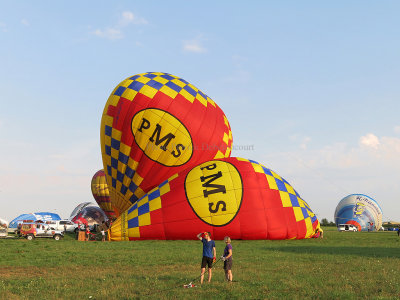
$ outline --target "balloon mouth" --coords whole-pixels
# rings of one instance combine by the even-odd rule
[[[351,221],[347,221],[346,224],[351,224],[357,227],[358,231],[361,231],[361,225],[357,222],[353,220],[349,220]]]

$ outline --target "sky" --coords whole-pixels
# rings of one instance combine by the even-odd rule
[[[107,98],[117,84],[127,77],[144,72],[167,72],[183,78],[202,90],[220,106],[229,120],[233,134],[233,156],[256,160],[275,171],[290,183],[318,216],[333,221],[335,208],[340,200],[349,194],[360,193],[374,198],[382,208],[384,220],[400,220],[400,20],[398,16],[400,2],[396,1],[214,1],[0,1],[0,218],[10,221],[22,213],[45,211],[55,212],[65,219],[80,202],[93,201],[90,186],[91,178],[102,166],[100,143],[100,121]]]

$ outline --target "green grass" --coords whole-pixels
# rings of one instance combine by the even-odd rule
[[[174,298],[195,299],[328,299],[400,299],[400,239],[395,232],[354,232],[338,233],[335,228],[326,228],[324,239],[277,241],[232,241],[234,257],[233,273],[235,282],[230,284],[224,281],[222,262],[217,263],[214,270],[212,283],[185,290],[183,286],[199,276],[202,248],[200,241],[149,241],[127,242],[78,242],[68,235],[64,240],[40,239],[29,241],[22,239],[0,239],[0,299],[170,299]],[[221,255],[224,245],[223,241],[216,241],[217,253]]]

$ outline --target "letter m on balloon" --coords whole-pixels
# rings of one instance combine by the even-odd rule
[[[164,142],[164,145],[161,145],[160,148],[165,151],[167,150],[167,147],[168,145],[174,137],[176,136],[171,133],[169,133],[163,137],[161,139],[161,131],[162,127],[158,124],[156,124],[156,128],[153,133],[149,140],[152,142],[155,142],[156,147],[157,146],[163,142]],[[156,138],[154,141],[154,137]]]
[[[213,174],[208,176],[204,176],[200,177],[201,182],[205,182],[201,185],[207,189],[202,190],[205,198],[208,197],[209,194],[212,194],[221,192],[225,194],[226,192],[226,190],[225,185],[215,184],[212,182],[214,181],[221,177],[222,177],[222,172],[220,171],[215,174]],[[209,187],[212,190],[208,190]]]

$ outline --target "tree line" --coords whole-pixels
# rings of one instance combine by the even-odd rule
[[[320,221],[322,227],[323,226],[336,226],[335,222],[329,221],[325,218],[324,218]]]

